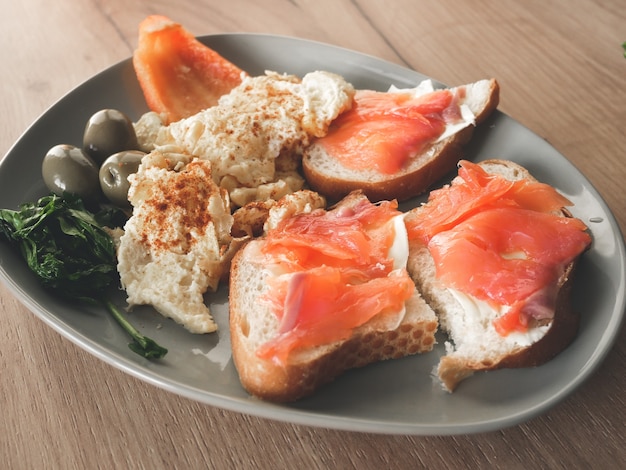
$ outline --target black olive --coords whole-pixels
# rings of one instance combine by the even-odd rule
[[[80,196],[86,202],[95,202],[99,200],[102,194],[99,182],[99,168],[97,163],[81,149],[72,145],[60,144],[51,148],[44,157],[42,164],[42,174],[44,182],[50,191],[60,196],[65,192]]]
[[[86,124],[83,137],[83,148],[98,164],[102,164],[107,157],[123,150],[134,150],[138,148],[137,138],[132,121],[123,112],[113,109],[104,109],[93,114]]]
[[[146,154],[140,151],[130,150],[120,152],[112,155],[106,159],[100,168],[99,175],[101,189],[105,196],[115,205],[122,208],[131,207],[128,198],[128,192],[130,185],[128,180],[128,176],[137,172],[142,158]]]

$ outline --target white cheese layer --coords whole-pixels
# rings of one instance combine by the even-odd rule
[[[388,252],[388,258],[392,258],[394,260],[393,267],[394,271],[406,269],[409,255],[409,246],[408,235],[404,219],[404,214],[400,214],[392,218],[389,222],[394,233],[394,240]],[[402,322],[406,314],[406,307],[404,304],[402,308],[398,313],[397,322],[389,329],[391,330],[396,329]],[[393,275],[393,271],[390,275]]]
[[[543,337],[549,328],[549,325],[531,328],[526,333],[518,332],[511,332],[504,338],[496,332],[493,321],[506,313],[508,308],[504,306],[496,308],[487,302],[476,298],[452,288],[448,288],[448,290],[463,309],[465,314],[465,320],[462,325],[465,330],[464,334],[468,337],[484,337],[485,331],[493,333],[494,337],[498,337],[508,344],[512,344],[523,347],[529,346],[533,344]],[[477,330],[472,334],[473,327]]]
[[[461,130],[471,125],[475,125],[475,116],[469,107],[461,101],[459,106],[461,119],[453,122],[447,122],[446,128],[436,141],[439,142],[455,134]],[[417,87],[410,89],[401,89],[392,85],[388,91],[391,93],[411,93],[414,98],[436,91],[431,80],[427,79],[419,83]],[[451,89],[452,92],[455,89]]]
[[[394,269],[404,269],[407,265],[409,253],[409,247],[408,236],[404,220],[404,213],[393,218],[390,223],[392,224],[394,232],[394,240],[388,252],[388,257],[394,259]]]

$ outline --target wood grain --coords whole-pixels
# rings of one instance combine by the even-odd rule
[[[225,32],[259,32],[303,37],[361,51],[417,70],[452,86],[493,75],[502,87],[501,109],[551,143],[588,177],[606,200],[622,230],[626,230],[625,154],[626,92],[626,61],[620,46],[626,39],[626,10],[619,0],[574,0],[570,2],[493,0],[478,3],[469,1],[286,0],[209,2],[181,1],[122,1],[27,0],[3,3],[0,84],[3,118],[0,123],[0,155],[4,155],[28,125],[65,93],[101,70],[129,56],[136,45],[136,26],[147,14],[160,13],[177,20],[197,35]],[[467,468],[615,468],[626,460],[625,438],[626,336],[622,328],[615,346],[596,373],[570,397],[549,412],[520,425],[495,432],[465,436],[394,436],[347,432],[282,423],[213,408],[151,386],[110,367],[60,336],[27,310],[3,285],[0,289],[0,409],[0,458],[7,468]]]

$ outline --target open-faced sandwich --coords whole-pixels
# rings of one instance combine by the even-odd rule
[[[253,395],[271,401],[292,401],[310,394],[348,369],[387,359],[398,358],[431,350],[434,345],[437,320],[432,310],[420,296],[407,272],[408,240],[402,214],[391,201],[373,205],[361,192],[354,192],[329,210],[321,209],[306,211],[280,219],[272,219],[264,237],[250,241],[233,259],[230,282],[230,329],[233,357],[243,386]]]
[[[401,202],[425,192],[442,177],[453,171],[462,154],[463,148],[470,140],[476,126],[483,122],[497,107],[499,100],[499,85],[495,79],[485,79],[453,88],[435,89],[429,79],[412,89],[398,89],[393,87],[387,92],[357,89],[352,107],[333,121],[327,134],[305,149],[303,160],[303,172],[310,186],[332,200],[337,200],[354,190],[362,190],[372,201],[397,199]]]
[[[570,291],[576,264],[580,256],[590,245],[591,239],[582,220],[571,217],[566,208],[572,204],[551,186],[536,181],[525,168],[510,161],[490,160],[477,164],[466,161],[461,162],[458,176],[448,185],[431,193],[428,203],[411,210],[406,219],[410,241],[409,270],[423,296],[437,313],[442,331],[448,332],[447,354],[441,360],[436,373],[446,388],[452,392],[460,381],[477,371],[491,369],[534,366],[546,362],[569,345],[577,333],[578,315],[570,306]]]

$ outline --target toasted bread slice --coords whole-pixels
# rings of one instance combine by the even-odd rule
[[[461,302],[437,277],[435,263],[427,247],[417,240],[411,240],[408,270],[423,296],[438,315],[441,330],[449,335],[450,342],[446,342],[446,355],[442,357],[434,373],[447,391],[453,391],[460,382],[475,372],[504,368],[515,368],[537,366],[550,360],[569,345],[577,335],[579,316],[571,307],[570,302],[572,281],[578,257],[568,265],[558,280],[554,317],[550,319],[536,320],[531,318],[527,333],[513,333],[502,337],[492,326],[494,312],[468,309]],[[527,179],[535,181],[527,170],[513,162],[500,160],[489,160],[479,164],[490,173],[497,173],[511,180]],[[419,217],[422,207],[417,207],[406,218]],[[569,217],[570,213],[563,209],[559,215]]]
[[[469,142],[473,134],[475,126],[471,125],[454,134],[428,146],[417,155],[412,156],[406,166],[397,173],[385,174],[370,167],[357,170],[345,167],[335,158],[327,153],[322,144],[314,143],[305,150],[303,157],[303,171],[306,179],[311,188],[326,196],[330,200],[338,200],[354,190],[361,189],[371,201],[396,199],[402,201],[416,196],[424,192],[438,180],[453,170],[461,157],[463,146]],[[481,124],[496,108],[499,102],[499,85],[495,79],[486,79],[455,88],[462,89],[460,104],[465,104],[474,113],[475,125]]]
[[[373,362],[402,357],[432,350],[438,325],[435,314],[416,291],[405,303],[406,312],[399,324],[397,318],[391,322],[375,317],[366,323],[355,328],[348,339],[294,351],[286,363],[260,357],[257,353],[260,347],[275,337],[279,329],[279,320],[268,304],[261,300],[270,289],[270,279],[275,275],[267,265],[261,252],[265,238],[259,238],[250,241],[234,258],[230,273],[230,329],[233,358],[242,385],[250,394],[265,400],[277,402],[290,402],[311,394],[324,384],[328,383],[349,369],[364,366]]]

